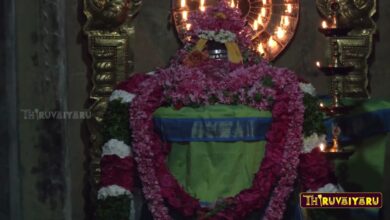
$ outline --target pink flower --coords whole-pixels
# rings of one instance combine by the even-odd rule
[[[266,154],[250,188],[242,191],[235,196],[229,199],[229,206],[209,219],[241,219],[253,210],[264,208],[268,204],[265,215],[266,219],[281,219],[285,209],[285,203],[291,192],[297,176],[297,169],[302,141],[302,128],[304,108],[297,78],[290,70],[271,67],[267,63],[262,63],[248,67],[235,66],[223,61],[207,60],[199,66],[190,67],[175,64],[165,69],[159,70],[157,75],[149,77],[142,76],[135,76],[119,87],[131,90],[136,87],[137,95],[130,107],[130,126],[133,133],[133,148],[138,171],[145,196],[154,219],[170,219],[166,203],[186,217],[202,211],[198,200],[190,196],[170,173],[165,162],[165,158],[170,149],[169,144],[163,142],[154,131],[152,116],[153,112],[164,103],[168,103],[178,108],[191,104],[208,104],[210,97],[216,97],[218,103],[231,104],[238,98],[239,103],[249,105],[262,110],[272,110],[273,122],[267,134]],[[236,29],[236,24],[223,21],[213,24],[203,19],[194,27],[218,25],[225,28]],[[265,86],[260,82],[265,77],[271,77],[274,85],[270,87]],[[308,158],[301,158],[314,168],[309,155]],[[256,94],[261,94],[262,100],[255,99]],[[308,182],[312,185],[317,184],[314,180]],[[232,10],[226,8],[226,12]],[[273,98],[271,103],[269,97]]]

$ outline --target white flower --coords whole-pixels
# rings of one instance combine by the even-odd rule
[[[151,75],[155,75],[155,71],[149,71],[151,72],[147,72],[146,75],[153,76]]]
[[[322,143],[326,143],[326,135],[322,134],[323,135],[318,135],[317,133],[313,133],[312,135],[306,138],[304,138],[303,147],[301,152],[304,153],[309,153],[314,149],[320,145]]]
[[[316,95],[316,91],[312,84],[308,83],[299,83],[299,86],[301,90],[305,93],[312,95],[310,96],[314,96]]]
[[[120,99],[122,103],[129,103],[134,99],[136,95],[125,91],[123,90],[114,90],[110,97],[109,96],[109,101],[117,100]]]
[[[212,40],[217,41],[215,42],[223,43],[235,41],[236,37],[237,36],[233,33],[229,31],[225,30],[220,30],[219,32],[202,30],[202,31],[199,32],[198,37],[203,39]]]
[[[123,195],[128,195],[129,197],[133,197],[132,196],[131,192],[124,188],[120,186],[116,185],[111,185],[107,187],[103,187],[99,189],[98,194],[98,199],[105,199],[110,196],[113,197],[115,197]]]
[[[344,189],[339,185],[337,185],[337,186],[331,183],[329,183],[325,185],[324,186],[319,188],[316,190],[309,190],[306,192],[312,192],[325,193],[329,193],[344,192]]]
[[[116,139],[111,139],[103,145],[102,152],[102,157],[104,157],[106,155],[116,155],[120,157],[120,158],[124,158],[128,156],[132,156],[131,150],[130,146],[126,145],[123,141],[120,141]]]

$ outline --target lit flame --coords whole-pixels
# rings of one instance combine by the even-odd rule
[[[321,22],[323,23],[321,25],[323,29],[329,28],[328,27],[328,25],[326,21],[325,20]]]
[[[271,48],[273,48],[277,46],[277,43],[271,36],[268,41],[268,46]]]
[[[200,4],[199,8],[203,13],[205,10],[205,5],[204,7],[205,3],[205,0],[200,0]]]
[[[331,149],[331,152],[337,152],[338,150],[339,145],[338,147],[339,144],[338,143],[338,139],[337,138],[333,138],[333,145]]]
[[[186,0],[181,0],[181,8],[187,7],[186,6]]]
[[[263,26],[263,20],[261,15],[259,13],[257,20],[257,22],[258,24]]]
[[[291,12],[292,14],[293,8],[292,4],[287,4],[286,7],[287,7],[286,12],[290,14]]]
[[[230,7],[235,8],[235,4],[234,0],[231,0]]]
[[[258,22],[255,20],[253,24],[253,30],[258,30]]]
[[[319,61],[317,61],[316,64],[317,67],[320,67],[321,65]]]
[[[262,4],[265,5],[267,4],[267,0],[262,0]]]
[[[320,108],[324,108],[324,103],[322,102],[319,103]]]
[[[186,29],[189,30],[191,29],[191,24],[189,23],[186,24]]]
[[[267,12],[265,8],[261,8],[261,15],[262,17],[266,17]]]
[[[290,21],[288,16],[283,16],[281,20],[281,25],[285,26],[286,27],[290,25]]]
[[[183,21],[187,21],[188,17],[188,11],[182,11],[182,17]]]
[[[325,151],[326,146],[325,143],[324,144],[323,142],[319,144],[319,147],[321,151]]]
[[[285,36],[286,32],[287,31],[282,28],[283,27],[278,27],[276,32],[276,36],[280,39],[283,39]]]
[[[264,55],[265,53],[264,48],[262,44],[263,43],[259,43],[258,48],[257,46],[257,51],[261,54],[259,55]]]

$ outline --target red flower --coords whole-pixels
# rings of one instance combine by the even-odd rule
[[[101,178],[100,183],[101,187],[113,185],[117,185],[122,187],[130,191],[134,190],[133,189],[134,183],[134,162],[131,157],[121,158],[115,155],[105,155],[101,160]]]
[[[302,181],[301,181],[303,186],[303,190],[306,191],[310,189],[312,190],[316,190],[321,187],[328,183],[335,183],[336,179],[332,170],[331,164],[329,162],[321,152],[319,148],[315,148],[311,153],[303,154],[300,157],[301,162],[299,166],[300,177]]]
[[[174,106],[175,109],[178,110],[179,110],[183,107],[185,106],[181,103],[175,103]]]
[[[130,124],[133,135],[133,148],[136,158],[138,172],[143,186],[143,190],[151,211],[155,219],[169,219],[169,213],[164,203],[167,203],[183,215],[189,217],[201,210],[199,202],[194,198],[190,196],[170,173],[164,159],[169,151],[169,145],[163,143],[154,132],[152,117],[153,112],[165,101],[163,97],[170,97],[177,110],[190,103],[206,104],[210,97],[217,97],[220,103],[232,104],[234,96],[239,96],[241,104],[251,105],[261,110],[268,110],[272,105],[273,121],[267,136],[266,154],[250,188],[242,191],[235,196],[226,200],[227,207],[209,219],[241,219],[253,210],[263,208],[268,203],[265,216],[273,219],[281,218],[285,208],[283,204],[289,196],[295,180],[302,135],[303,112],[302,95],[299,91],[298,84],[292,72],[271,67],[263,63],[248,68],[237,68],[222,78],[217,79],[208,77],[204,68],[198,67],[190,68],[183,66],[174,66],[160,71],[157,76],[137,80],[133,79],[125,88],[137,85],[138,96],[132,102],[130,112]],[[260,93],[264,97],[274,97],[273,103],[262,103],[258,105],[246,97],[240,97],[246,95],[245,89],[254,90],[253,94]],[[273,76],[274,87],[265,89],[258,83],[262,78]],[[202,56],[198,56],[199,60],[203,60]],[[233,86],[233,81],[239,85]],[[228,97],[224,92],[228,91]]]
[[[137,91],[139,87],[140,84],[150,77],[149,75],[139,73],[133,75],[127,80],[122,82],[117,85],[116,89],[122,90],[126,91],[130,93],[137,93]]]

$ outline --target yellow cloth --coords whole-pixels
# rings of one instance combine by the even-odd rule
[[[203,51],[203,50],[205,47],[208,40],[206,39],[200,38],[196,44],[193,50],[194,51],[201,51],[199,52]]]
[[[233,63],[242,63],[243,59],[240,51],[238,46],[235,42],[231,41],[233,42],[226,42],[225,45],[227,49],[228,56],[228,60]]]
[[[236,64],[241,63],[242,63],[243,59],[239,48],[237,44],[233,41],[229,42],[226,42],[225,45],[227,49],[228,59],[231,62]],[[194,48],[193,51],[198,51],[202,52],[205,47],[208,40],[206,39],[200,38],[202,39],[199,39]]]

